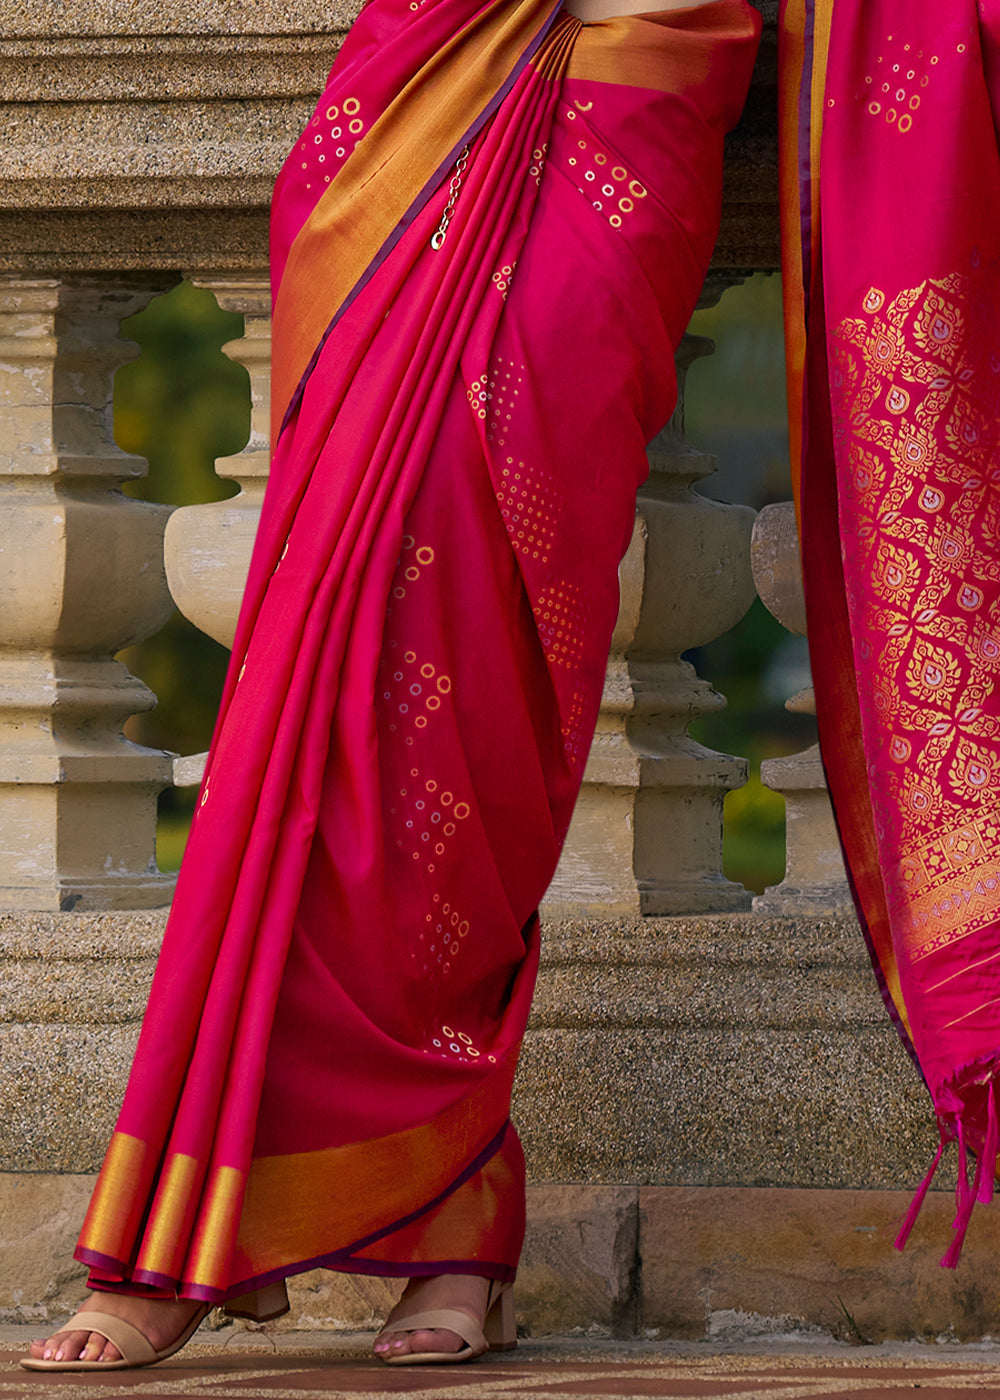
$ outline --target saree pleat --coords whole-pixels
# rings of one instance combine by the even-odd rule
[[[470,6],[466,0],[372,0],[346,42],[314,118],[278,180],[274,210],[276,436],[269,487],[212,749],[125,1102],[77,1249],[99,1287],[149,1287],[220,1301],[317,1264],[389,1275],[450,1270],[513,1277],[524,1228],[524,1160],[508,1107],[538,959],[538,904],[554,870],[587,757],[617,605],[617,565],[631,532],[635,490],[646,472],[644,445],[670,415],[674,394],[672,354],[698,294],[718,227],[722,137],[743,104],[760,18],[741,0],[588,28],[544,4]]]
[[[783,11],[783,214],[793,284],[785,292],[793,407],[803,442],[799,506],[810,637],[821,740],[835,811],[860,915],[886,1004],[931,1093],[943,1143],[957,1139],[961,1158],[955,1240],[942,1262],[954,1267],[975,1197],[990,1198],[997,1154],[995,1079],[1000,1063],[1000,832],[994,814],[1000,778],[1000,714],[995,693],[1000,652],[1000,516],[997,415],[1000,408],[1000,154],[997,144],[996,4],[830,0],[789,0]],[[968,1150],[979,1156],[975,1182],[966,1179]]]

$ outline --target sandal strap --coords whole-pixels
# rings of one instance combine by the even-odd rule
[[[395,1319],[383,1328],[383,1333],[410,1332],[418,1330],[446,1330],[454,1332],[474,1351],[482,1353],[488,1349],[488,1343],[478,1324],[466,1314],[457,1310],[439,1309],[416,1313]]]
[[[102,1336],[118,1349],[123,1359],[136,1366],[147,1365],[156,1359],[157,1354],[148,1340],[139,1330],[126,1320],[96,1311],[83,1311],[76,1314],[61,1328],[60,1332],[78,1331],[93,1332]]]

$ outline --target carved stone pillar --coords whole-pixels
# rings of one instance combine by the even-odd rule
[[[221,501],[176,509],[168,522],[164,543],[167,580],[172,595],[182,613],[201,630],[226,647],[231,647],[263,500],[269,468],[271,309],[269,280],[262,276],[196,275],[191,279],[212,292],[223,309],[244,315],[244,335],[222,347],[227,355],[249,371],[251,419],[249,440],[240,453],[216,460],[216,471],[222,478],[238,482],[239,494]],[[174,781],[179,787],[197,785],[203,774],[206,754],[179,757],[174,764]]]
[[[63,280],[9,278],[0,282],[0,908],[39,910],[149,908],[169,902],[173,879],[158,872],[154,860],[157,792],[170,782],[170,756],[127,742],[121,730],[126,717],[155,705],[153,693],[113,658],[118,651],[158,631],[172,612],[161,563],[166,507],[138,502],[121,494],[122,483],[145,473],[145,462],[118,450],[112,434],[112,379],[117,366],[137,352],[118,338],[119,323],[161,289],[145,279],[78,278]]]
[[[748,909],[751,894],[722,875],[722,803],[727,792],[747,781],[746,761],[706,749],[686,732],[695,716],[723,708],[726,702],[681,655],[719,636],[741,618],[755,597],[748,556],[754,511],[712,501],[696,493],[693,485],[715,469],[715,459],[692,448],[683,438],[683,383],[689,363],[712,350],[710,341],[687,335],[678,351],[679,403],[673,419],[650,446],[650,477],[638,496],[635,533],[620,570],[621,608],[613,640],[601,710],[581,792],[562,858],[543,908],[550,919],[615,914],[669,914]]]
[[[786,804],[786,865],[784,879],[754,900],[754,907],[766,913],[831,915],[849,913],[852,905],[818,745],[814,744],[803,752],[761,763],[761,782],[784,796]],[[754,578],[763,603],[782,625],[795,635],[806,635],[806,619],[794,505],[789,502],[767,506],[759,515],[753,531],[752,556]],[[786,702],[786,709],[794,713],[816,715],[814,689],[809,684]]]
[[[195,275],[192,280],[211,291],[223,309],[244,315],[244,336],[223,346],[224,353],[248,370],[251,396],[251,428],[248,442],[240,453],[216,460],[217,474],[240,485],[239,494],[222,501],[183,507],[173,513],[165,534],[166,572],[171,593],[180,610],[195,625],[221,644],[231,648],[269,469],[270,293],[267,278]]]

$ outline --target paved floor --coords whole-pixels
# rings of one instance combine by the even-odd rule
[[[0,1330],[0,1400],[230,1400],[351,1400],[370,1395],[411,1396],[416,1400],[642,1400],[648,1397],[733,1400],[900,1400],[920,1392],[920,1400],[953,1400],[976,1393],[1000,1397],[1000,1345],[971,1348],[940,1346],[852,1347],[825,1342],[765,1341],[738,1352],[701,1344],[554,1340],[523,1342],[517,1351],[463,1366],[389,1369],[366,1358],[370,1338],[337,1338],[322,1334],[286,1334],[275,1341],[251,1334],[237,1334],[228,1344],[194,1343],[180,1355],[153,1369],[95,1375],[26,1373],[16,1365],[30,1328]]]

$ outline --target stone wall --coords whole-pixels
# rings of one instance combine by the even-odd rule
[[[301,0],[211,0],[192,8],[170,0],[107,0],[98,6],[63,0],[26,6],[6,0],[0,2],[0,97],[6,138],[0,151],[0,272],[266,270],[267,210],[274,176],[309,114],[356,5],[340,0],[318,7]],[[763,0],[767,28],[754,88],[743,122],[730,141],[726,210],[715,265],[728,268],[770,268],[779,265],[775,173],[775,0]]]

